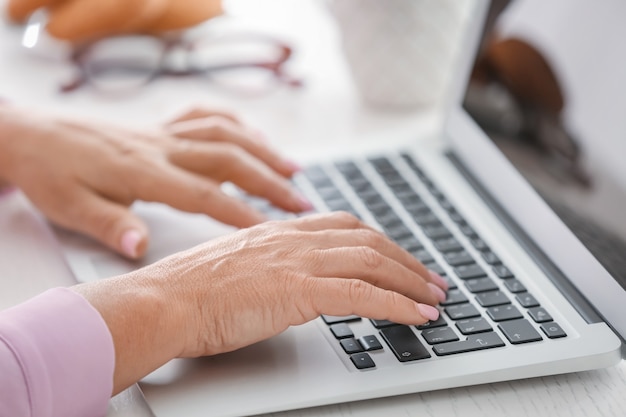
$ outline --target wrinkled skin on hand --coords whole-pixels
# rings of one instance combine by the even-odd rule
[[[34,114],[3,105],[0,109],[0,179],[20,188],[35,205],[52,221],[61,226],[90,236],[129,258],[142,257],[148,242],[148,231],[145,223],[127,208],[136,200],[161,202],[181,210],[209,215],[220,221],[239,227],[246,227],[265,221],[265,217],[238,199],[224,193],[219,186],[224,182],[232,182],[248,192],[265,198],[283,209],[296,212],[309,209],[311,205],[290,186],[288,179],[298,167],[281,157],[258,140],[258,133],[242,124],[231,115],[199,109],[192,111],[164,127],[150,131],[136,131],[94,123],[76,121]]]
[[[74,289],[84,295],[100,312],[111,330],[116,348],[116,389],[121,389],[174,357],[194,357],[231,351],[281,333],[290,326],[302,324],[323,314],[338,315],[354,314],[408,324],[419,324],[438,318],[438,312],[433,306],[445,299],[446,284],[441,277],[431,273],[418,261],[383,235],[367,226],[351,215],[340,212],[307,216],[294,220],[264,223],[208,242],[121,277],[78,286]]]

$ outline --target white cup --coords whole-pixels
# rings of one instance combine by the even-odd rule
[[[460,50],[463,19],[468,0],[328,0],[328,5],[337,22],[341,34],[343,50],[358,90],[365,103],[375,107],[391,109],[408,109],[435,106],[445,101],[454,59]]]

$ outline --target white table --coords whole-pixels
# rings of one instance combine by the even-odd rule
[[[24,53],[19,46],[19,29],[0,26],[0,94],[14,101],[59,112],[97,118],[128,125],[146,125],[163,120],[174,113],[197,103],[232,109],[247,121],[263,130],[276,145],[295,155],[313,143],[318,147],[332,146],[336,149],[348,149],[356,144],[365,148],[389,137],[408,137],[433,133],[439,125],[439,114],[433,110],[401,114],[375,112],[362,107],[357,99],[337,46],[337,35],[328,18],[314,1],[272,0],[240,0],[231,3],[255,9],[256,25],[290,39],[298,47],[292,70],[307,79],[307,87],[301,92],[279,91],[271,96],[250,100],[220,94],[208,86],[200,88],[197,80],[159,80],[138,95],[123,100],[106,98],[87,90],[66,97],[56,93],[57,82],[67,74],[68,66],[57,58],[40,58]],[[387,415],[444,416],[626,416],[626,365],[622,362],[618,366],[603,370],[462,388],[274,414],[278,416],[372,416]],[[20,193],[0,199],[0,309],[13,305],[53,286],[70,285],[74,282],[48,226]],[[150,412],[142,405],[140,392],[134,386],[112,400],[109,417],[151,416]]]

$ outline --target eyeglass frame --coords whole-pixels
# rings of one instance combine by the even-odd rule
[[[293,56],[293,50],[291,46],[283,41],[265,34],[249,32],[231,34],[215,37],[216,41],[223,39],[230,41],[245,40],[249,39],[258,42],[264,42],[275,45],[281,53],[276,59],[268,61],[255,61],[216,66],[209,66],[205,68],[194,68],[190,66],[186,69],[168,68],[165,64],[167,57],[178,47],[190,54],[193,53],[193,49],[198,43],[206,41],[208,37],[193,39],[187,39],[181,36],[121,35],[99,39],[95,41],[78,45],[71,52],[69,59],[78,70],[75,79],[64,83],[60,87],[61,93],[71,93],[86,85],[95,85],[92,80],[87,69],[88,55],[98,43],[114,38],[149,37],[161,43],[161,52],[155,71],[135,88],[140,88],[149,84],[158,78],[164,76],[180,77],[198,75],[206,75],[212,72],[243,68],[257,68],[266,70],[273,74],[275,79],[286,86],[297,88],[303,86],[302,80],[291,76],[284,71],[285,63]]]

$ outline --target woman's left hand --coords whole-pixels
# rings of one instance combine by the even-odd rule
[[[223,192],[220,186],[224,182],[231,182],[248,192],[267,199],[277,206],[292,212],[310,210],[310,204],[293,189],[288,180],[297,170],[296,165],[284,159],[265,145],[257,132],[245,126],[230,114],[200,110],[195,110],[157,130],[151,131],[135,131],[112,126],[32,114],[9,106],[0,107],[0,179],[19,187],[50,220],[63,227],[89,235],[129,258],[142,257],[148,241],[148,230],[143,221],[128,209],[135,200],[160,202],[185,211],[206,214],[222,222],[239,227],[247,227],[265,220],[264,216],[240,200]]]

